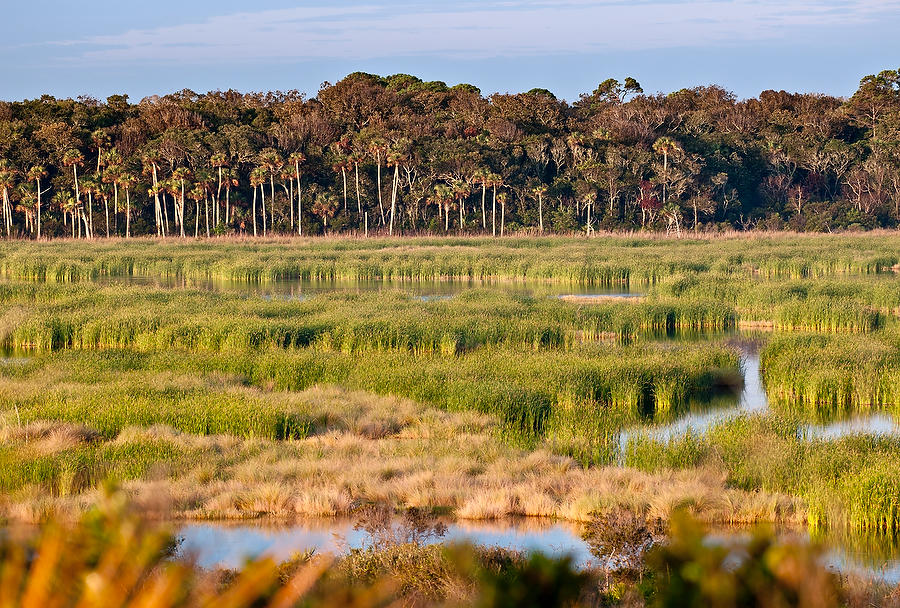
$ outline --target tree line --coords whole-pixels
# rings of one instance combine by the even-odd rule
[[[199,94],[188,90],[131,104],[126,95],[113,95],[104,102],[88,97],[0,102],[0,231],[8,237],[187,236],[363,233],[392,235],[429,233],[480,234],[592,232],[596,230],[656,230],[677,233],[734,229],[790,229],[812,231],[900,226],[900,69],[864,77],[850,99],[769,90],[744,101],[719,86],[702,86],[666,94],[646,94],[635,79],[608,80],[570,104],[544,89],[485,96],[472,84],[449,86],[403,74],[386,77],[356,72],[333,84],[325,83],[311,100],[296,91],[244,94],[231,90]]]

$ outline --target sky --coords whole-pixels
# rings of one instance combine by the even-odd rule
[[[90,0],[2,0],[0,7],[0,99],[19,100],[49,94],[59,97],[127,95],[135,102],[145,96],[189,89],[199,92],[234,88],[242,91],[301,90],[313,97],[323,81],[335,82],[354,70],[382,74],[409,73],[427,80],[475,84],[486,94],[546,88],[571,102],[607,78],[635,77],[648,93],[673,91],[686,87],[718,83],[745,99],[769,88],[850,96],[863,75],[900,67],[900,0],[459,0],[449,3],[421,0],[258,0],[251,2],[232,0]]]

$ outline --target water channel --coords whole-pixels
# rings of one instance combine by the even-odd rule
[[[372,541],[365,531],[355,529],[353,520],[306,520],[289,524],[263,521],[240,523],[186,523],[179,527],[180,555],[193,557],[202,567],[235,567],[252,557],[269,557],[281,561],[303,551],[338,554],[368,546]],[[526,518],[495,521],[446,521],[447,532],[437,543],[465,542],[488,547],[497,547],[527,553],[538,551],[553,556],[569,556],[578,567],[587,568],[601,565],[601,561],[592,554],[579,524]],[[768,410],[768,401],[763,383],[759,355],[753,348],[743,348],[741,358],[744,386],[731,405],[690,413],[669,424],[624,431],[620,439],[623,449],[631,434],[639,433],[664,441],[689,433],[702,434],[717,424],[742,415],[763,414]],[[881,579],[890,584],[900,584],[900,548],[887,538],[870,538],[865,541],[827,536],[816,540],[825,546],[825,561],[830,568],[844,573],[853,572]],[[806,425],[799,433],[807,439],[831,440],[851,434],[900,435],[900,428],[891,417],[876,415],[820,425]],[[747,533],[745,529],[723,529],[712,536],[719,542],[727,542]],[[810,540],[807,532],[795,530],[778,530],[777,534],[805,542]]]
[[[265,556],[282,561],[307,550],[338,554],[369,545],[372,541],[365,532],[354,528],[354,522],[349,520],[304,520],[290,523],[269,521],[181,523],[176,525],[179,555],[192,558],[202,567],[235,567],[252,558]],[[139,277],[103,277],[94,282],[105,285],[144,285],[164,289],[196,289],[272,299],[299,301],[322,293],[339,292],[358,293],[399,290],[424,301],[447,299],[474,288],[494,288],[516,295],[559,298],[579,302],[611,298],[633,298],[643,295],[628,289],[514,281],[320,281],[288,280],[260,283]],[[577,566],[584,568],[600,565],[581,536],[582,530],[578,524],[530,519],[518,519],[491,522],[447,521],[447,533],[435,543],[464,542],[525,552],[539,551],[554,556],[569,555]],[[739,394],[696,406],[676,421],[624,430],[619,437],[622,454],[630,438],[640,435],[664,442],[688,434],[702,435],[716,425],[739,416],[765,414],[769,408],[757,349],[742,344],[740,361],[744,382]],[[875,539],[876,547],[845,539],[820,539],[827,548],[826,562],[840,571],[862,571],[891,583],[900,583],[900,548],[887,539]],[[873,414],[824,424],[807,424],[797,431],[802,438],[812,440],[833,440],[847,435],[900,436],[900,427],[889,415]],[[4,365],[14,365],[23,361],[15,354],[0,361]],[[726,539],[746,532],[732,529],[723,532],[718,536]],[[802,531],[779,531],[805,540],[809,537]],[[731,334],[707,335],[703,339],[726,339],[736,337]]]

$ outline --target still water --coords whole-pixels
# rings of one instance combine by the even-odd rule
[[[280,562],[312,549],[318,554],[344,555],[351,550],[369,547],[372,540],[366,532],[355,529],[352,520],[308,520],[287,524],[262,520],[242,523],[187,523],[178,527],[177,535],[181,540],[176,557],[192,558],[199,566],[210,569],[239,567],[249,559],[268,557]],[[588,543],[582,537],[582,526],[572,523],[530,519],[512,519],[491,522],[477,521],[449,521],[444,537],[428,542],[453,543],[467,543],[489,548],[497,547],[529,554],[539,552],[556,557],[569,556],[576,567],[585,569],[603,566],[603,560],[591,553]],[[824,548],[823,560],[826,566],[837,572],[858,574],[882,580],[890,584],[900,584],[900,550],[883,539],[873,539],[879,546],[826,537],[817,540]],[[746,537],[749,533],[746,528],[719,528],[710,535],[710,542],[726,544]],[[794,530],[775,531],[779,537],[802,543],[811,542],[807,533]]]

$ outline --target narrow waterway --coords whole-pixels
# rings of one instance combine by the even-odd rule
[[[159,289],[191,289],[259,297],[272,300],[304,300],[319,294],[336,293],[366,293],[388,291],[400,291],[424,300],[445,299],[473,289],[494,289],[515,295],[542,297],[599,299],[606,298],[628,298],[641,297],[643,293],[631,290],[627,285],[609,287],[557,282],[473,279],[419,280],[326,280],[288,279],[260,282],[237,281],[206,279],[189,279],[181,277],[146,277],[140,276],[114,277],[93,278],[92,284],[104,285],[147,286]]]

